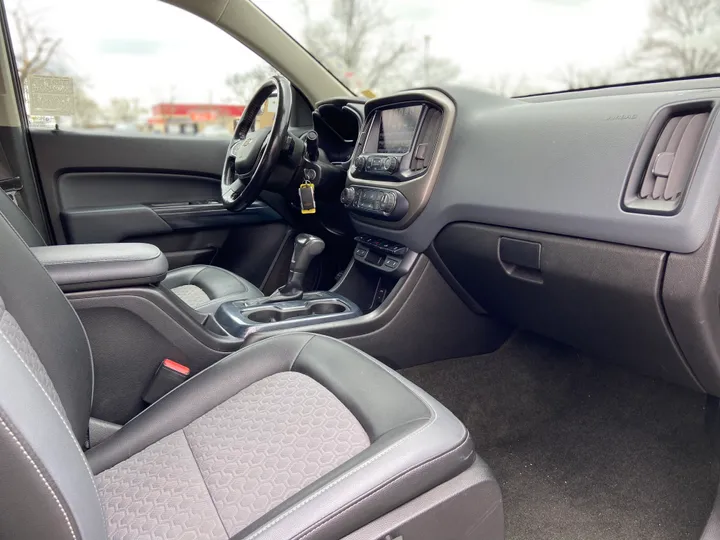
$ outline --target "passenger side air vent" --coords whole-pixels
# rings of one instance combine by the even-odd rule
[[[410,170],[415,172],[424,170],[430,165],[435,151],[442,123],[443,115],[440,110],[430,107],[428,109],[421,126],[415,151],[410,163]]]
[[[648,213],[666,214],[676,212],[679,207],[690,180],[701,149],[701,145],[710,114],[710,104],[692,110],[672,112],[657,120],[655,128],[650,131],[637,158],[624,198],[624,206],[626,210]]]

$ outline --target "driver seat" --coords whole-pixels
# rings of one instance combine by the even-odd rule
[[[265,297],[265,295],[256,287],[248,281],[224,269],[214,266],[197,264],[170,270],[161,285],[173,293],[177,297],[193,309],[205,312],[213,309],[223,302]],[[4,191],[0,189],[0,214],[4,215],[17,232],[30,247],[38,247],[46,245],[44,240],[33,224],[23,212],[9,197]]]

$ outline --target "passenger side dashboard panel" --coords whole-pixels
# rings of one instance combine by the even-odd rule
[[[669,380],[697,390],[702,389],[676,342],[665,315],[661,294],[667,254],[660,251],[470,223],[456,223],[448,226],[439,234],[434,245],[438,267],[451,274],[450,283],[455,283],[487,312],[511,324],[549,336],[603,359],[627,365],[647,374]],[[509,239],[537,246],[539,259],[507,256],[500,247]]]

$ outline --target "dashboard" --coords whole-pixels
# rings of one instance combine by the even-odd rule
[[[387,255],[378,260],[373,246],[386,246],[428,256],[458,295],[475,311],[554,338],[585,351],[689,387],[720,396],[720,216],[720,121],[716,120],[720,98],[720,80],[654,84],[517,99],[510,99],[467,88],[412,90],[369,101],[364,105],[364,120],[353,148],[342,198],[358,234],[362,263],[370,252],[381,267],[386,260],[402,268],[404,259]]]

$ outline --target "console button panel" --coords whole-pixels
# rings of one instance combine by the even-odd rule
[[[354,259],[383,272],[392,273],[403,273],[402,267],[406,266],[406,256],[410,253],[408,248],[399,244],[368,235],[364,234],[355,237],[357,244],[354,253]]]

